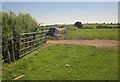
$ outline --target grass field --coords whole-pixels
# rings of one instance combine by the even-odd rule
[[[117,80],[118,78],[118,57],[117,53],[118,54],[117,50],[108,48],[102,48],[90,46],[86,46],[68,45],[55,45],[47,47],[44,46],[43,48],[33,52],[20,59],[14,63],[10,64],[3,64],[3,80],[9,80],[16,77],[22,75],[26,75],[20,79],[22,80],[68,80],[66,79],[73,80],[95,80],[93,79],[100,80]]]
[[[64,34],[64,39],[107,39],[114,40],[118,40],[118,29],[78,29],[74,27],[69,27],[65,35]]]

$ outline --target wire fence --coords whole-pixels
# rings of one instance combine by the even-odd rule
[[[47,30],[43,30],[39,32],[35,32],[25,33],[19,33],[19,36],[14,36],[10,38],[7,39],[8,46],[7,46],[9,50],[3,54],[2,55],[3,58],[1,59],[5,62],[9,62],[8,63],[14,62],[14,61],[19,59],[20,58],[33,51],[39,48],[45,44],[46,42],[46,34],[48,30],[46,29]],[[4,47],[6,46],[1,46]]]

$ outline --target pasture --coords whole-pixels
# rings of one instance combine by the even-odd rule
[[[2,28],[3,32],[2,33],[2,60],[4,61],[2,69],[2,79],[5,80],[12,80],[16,78],[18,78],[15,80],[117,80],[118,78],[118,49],[115,49],[118,38],[118,29],[115,27],[116,28],[106,29],[96,29],[97,24],[84,24],[82,29],[78,29],[78,28],[73,26],[73,24],[69,25],[56,25],[44,26],[47,28],[45,28],[41,26],[36,21],[30,14],[26,14],[22,13],[17,14],[10,12],[2,12]],[[50,27],[60,28],[58,29],[59,31],[61,26],[65,27],[66,29],[63,34],[64,35],[61,39],[68,39],[66,40],[62,40],[62,44],[61,45],[57,39],[56,41],[60,44],[51,44],[47,42],[50,42],[46,40],[47,31]],[[100,39],[103,41],[96,42],[96,40],[91,42],[92,39]],[[109,24],[111,28],[112,27],[116,26],[118,24],[114,25]],[[63,41],[66,41],[67,44],[64,44]],[[109,41],[102,40],[105,39]],[[108,45],[111,43],[113,45]],[[85,44],[86,45],[81,45],[81,44]],[[106,23],[105,26],[107,25]],[[67,43],[70,42],[69,44]]]
[[[64,39],[105,39],[114,40],[118,40],[118,29],[112,28],[114,29],[78,29],[77,27],[71,26],[72,27],[67,27],[68,30],[67,31],[65,35],[64,34]]]
[[[117,80],[118,78],[118,51],[119,50],[115,49],[100,47],[89,46],[71,45],[51,45],[47,44],[42,47],[42,48],[35,51],[27,55],[15,62],[11,64],[4,63],[3,66],[3,74],[2,79],[5,80],[10,80],[21,75],[25,75],[24,76],[17,80]]]

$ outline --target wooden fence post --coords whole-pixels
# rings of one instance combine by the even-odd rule
[[[19,46],[17,54],[18,54],[18,58],[19,60],[21,54],[20,51],[21,47],[22,49],[21,38],[21,33],[19,33],[18,40],[19,40],[18,45]]]
[[[14,45],[13,38],[11,38],[11,42],[12,52],[12,61],[15,62],[15,56],[14,49]]]
[[[21,50],[22,45],[21,47],[21,34],[19,34],[19,47]]]
[[[46,33],[47,35],[47,30],[45,30],[45,35],[44,33],[45,40],[45,44],[47,42]]]
[[[9,49],[8,52],[8,62],[11,63],[11,59]]]

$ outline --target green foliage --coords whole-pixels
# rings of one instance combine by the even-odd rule
[[[29,15],[31,14],[25,14],[19,13],[17,16],[15,13],[11,12],[2,12],[2,23],[3,33],[3,37],[6,37],[4,36],[9,37],[13,37],[11,36],[15,33],[12,31],[18,32],[16,33],[27,32],[32,32],[37,31],[38,27],[36,21]]]
[[[13,39],[16,47],[14,47],[18,50],[17,48],[19,47],[19,42],[18,44],[19,38],[19,34],[23,32],[34,32],[39,30],[39,25],[37,25],[37,22],[29,15],[31,14],[23,14],[25,13],[21,14],[23,13],[15,14],[16,13],[9,11],[11,12],[1,12],[2,16],[2,35],[3,43],[3,47],[2,52],[3,50],[3,55],[7,55],[8,50],[11,50],[11,47],[9,47],[9,44],[11,44],[10,41],[10,39],[15,38]]]
[[[118,50],[107,48],[101,48],[92,46],[88,46],[66,45],[52,45],[54,46],[45,47],[41,48],[43,49],[37,50],[29,54],[22,58],[18,61],[14,63],[7,65],[9,64],[3,64],[2,79],[5,80],[10,80],[21,75],[26,75],[18,80],[59,80],[117,80],[118,78]],[[68,67],[66,67],[66,64],[71,65]]]
[[[74,26],[79,28],[79,29],[83,27],[82,22],[76,22],[74,25]]]

